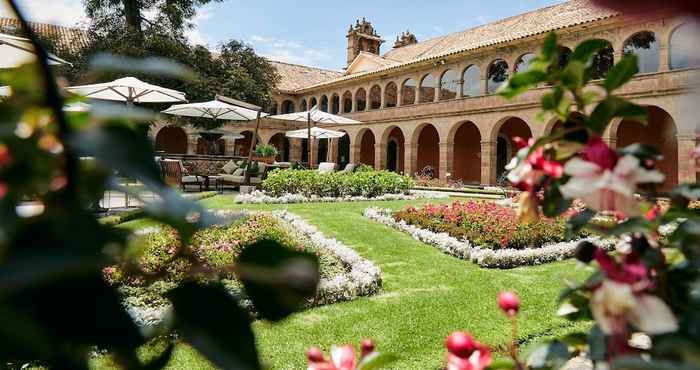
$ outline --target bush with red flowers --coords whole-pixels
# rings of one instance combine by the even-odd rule
[[[516,211],[491,202],[483,201],[472,201],[462,202],[456,201],[451,204],[437,205],[428,204],[420,208],[410,207],[394,213],[394,219],[400,221],[435,232],[448,234],[458,239],[470,241],[479,247],[495,249],[502,249],[509,248],[513,249],[536,248],[548,243],[567,241],[566,217],[552,218],[544,218],[528,223],[520,222]]]

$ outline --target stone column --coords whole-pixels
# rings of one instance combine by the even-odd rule
[[[375,169],[381,170],[386,168],[387,150],[387,145],[379,142],[375,142]]]
[[[415,99],[414,104],[420,104],[421,100],[422,93],[421,90],[421,82],[420,77],[419,75],[416,79],[414,76],[414,81],[416,81],[416,85],[415,90],[416,88]]]
[[[668,71],[670,68],[670,59],[668,43],[664,40],[660,40],[659,54],[660,62],[659,67],[659,71],[661,72]]]
[[[289,161],[293,163],[296,162],[300,162],[302,158],[302,139],[296,138],[291,138],[289,142],[290,147],[289,150]]]
[[[464,80],[462,79],[459,80],[458,87],[457,98],[463,98],[464,96],[464,90],[463,92],[464,86]]]
[[[405,148],[404,159],[404,173],[409,176],[413,177],[417,169],[417,144],[405,143],[404,148]]]
[[[352,95],[351,97],[352,101],[351,105],[352,105],[351,109],[351,113],[353,113],[357,112],[357,106],[356,91],[353,95],[353,93],[351,93]]]
[[[448,179],[448,174],[452,177],[453,169],[453,154],[454,144],[449,142],[440,142],[439,147],[439,176],[440,180],[445,181]]]
[[[350,163],[358,164],[359,166],[360,162],[360,156],[361,146],[357,144],[351,144],[350,147]]]
[[[197,152],[197,145],[199,137],[199,135],[195,134],[188,134],[187,139],[187,154],[196,154]]]
[[[481,81],[481,95],[487,95],[488,93],[488,78],[484,75],[480,81]]]
[[[339,139],[329,139],[328,147],[329,149],[328,161],[331,162],[338,164],[338,147]]]
[[[396,105],[397,107],[402,106],[402,102],[403,96],[402,92],[403,90],[403,85],[397,85],[397,103]]]
[[[691,183],[696,181],[696,174],[698,170],[695,159],[691,158],[691,154],[697,145],[697,140],[695,134],[677,134],[678,150],[678,183],[690,182]]]
[[[434,98],[433,102],[438,102],[440,99],[440,90],[441,92],[440,85],[440,80],[437,80],[436,83]]]
[[[385,93],[384,89],[380,85],[380,109],[382,109],[386,108],[386,102]]]
[[[235,143],[236,139],[224,139],[225,143],[225,145],[224,154],[230,156],[235,155]]]
[[[318,149],[317,151],[318,145],[318,139],[313,139],[310,141],[311,147],[310,146],[311,152],[311,156],[309,166],[311,168],[316,168],[318,164]]]
[[[481,181],[482,185],[495,185],[496,183],[497,144],[497,141],[481,141]]]

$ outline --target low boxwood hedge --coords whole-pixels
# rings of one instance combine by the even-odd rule
[[[358,171],[351,173],[334,172],[330,173],[322,173],[312,170],[305,170],[286,169],[272,171],[262,184],[262,188],[270,196],[281,196],[285,194],[301,194],[308,197],[314,196],[325,197],[337,197],[354,196],[375,197],[387,194],[407,194],[414,185],[414,181],[409,177],[386,171]]]

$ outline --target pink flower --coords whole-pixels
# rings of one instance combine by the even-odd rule
[[[465,332],[454,332],[446,340],[446,345],[448,350],[447,359],[447,370],[483,370],[491,364],[492,358],[489,348],[481,343],[474,341],[471,335]]]
[[[615,166],[618,160],[618,154],[611,148],[598,136],[592,136],[582,154],[583,159],[596,164],[603,169],[612,170]]]
[[[520,148],[517,154],[505,168],[510,171],[508,175],[508,180],[522,190],[532,191],[545,175],[556,179],[562,177],[563,173],[563,167],[559,162],[547,160],[545,156],[543,147],[538,148],[528,155],[535,142],[532,138],[525,142],[522,138],[517,138],[516,143]]]
[[[564,172],[572,178],[559,189],[565,197],[573,199],[579,198],[592,208],[601,211],[621,211],[629,215],[636,215],[640,213],[639,203],[635,198],[635,193],[639,184],[650,183],[662,183],[665,176],[656,170],[647,170],[640,166],[640,161],[632,155],[627,155],[617,160],[613,168],[608,168],[610,162],[603,159],[601,154],[603,150],[597,147],[593,156],[596,162],[586,160],[576,157],[568,161],[564,167]]]
[[[516,315],[518,313],[519,309],[520,302],[519,297],[515,294],[511,292],[501,292],[498,296],[497,303],[500,308],[506,315],[511,317]]]
[[[0,199],[4,198],[7,194],[9,190],[9,188],[6,183],[0,181]]]
[[[0,168],[8,165],[13,162],[12,161],[13,159],[11,154],[6,145],[0,144]]]

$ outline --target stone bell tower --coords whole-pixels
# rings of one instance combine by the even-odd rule
[[[377,33],[370,22],[369,22],[364,18],[361,20],[357,20],[354,26],[351,24],[347,36],[348,41],[347,52],[347,65],[350,65],[359,54],[364,51],[373,54],[380,55],[380,50],[381,44],[385,42]]]

